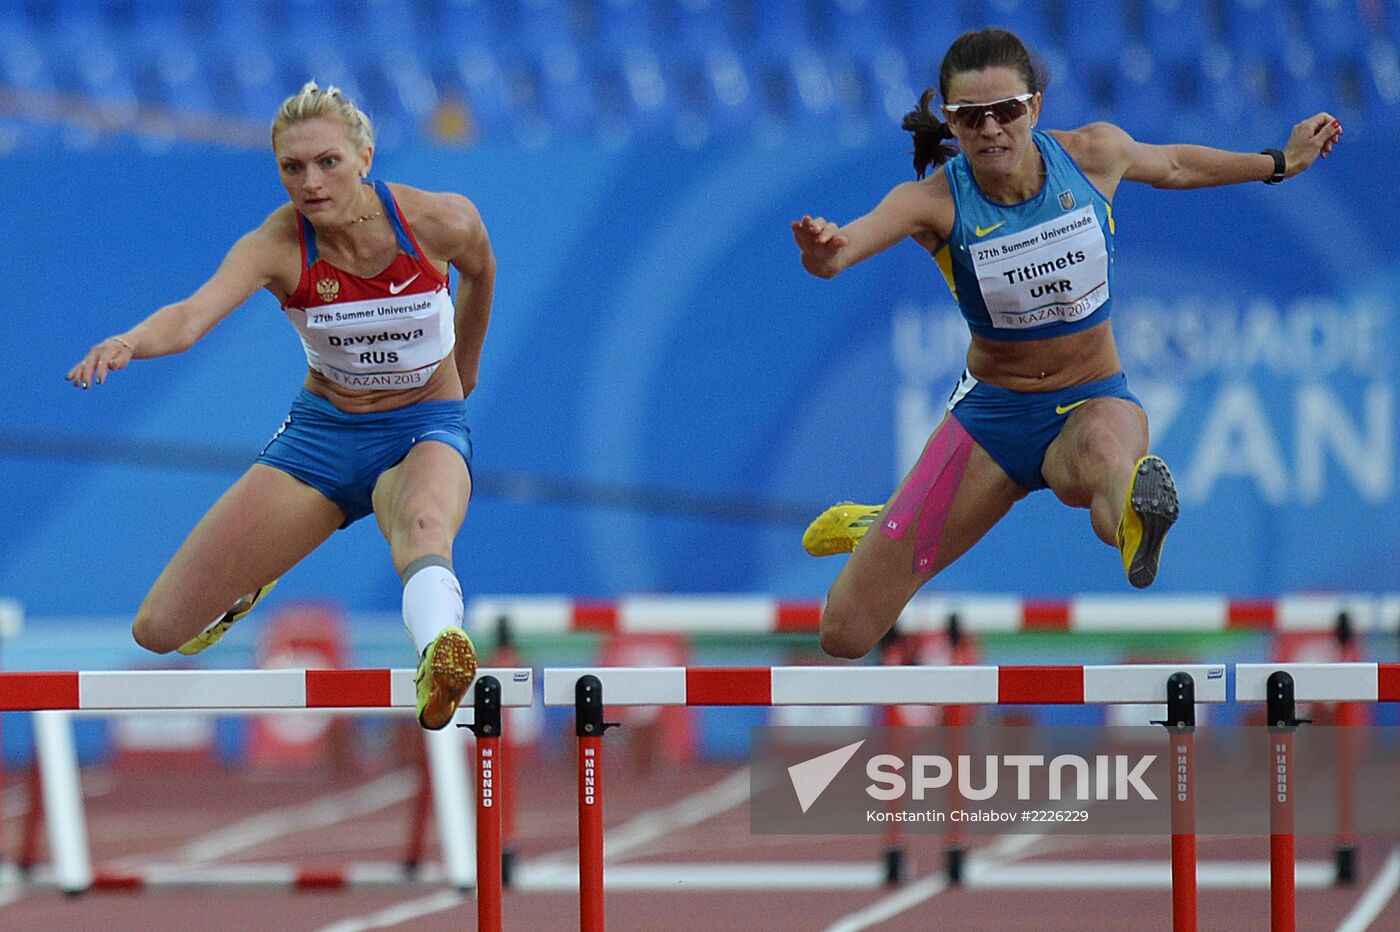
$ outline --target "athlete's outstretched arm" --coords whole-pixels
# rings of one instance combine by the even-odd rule
[[[83,389],[102,383],[111,371],[122,369],[134,358],[150,358],[179,353],[189,348],[260,288],[271,281],[272,257],[277,247],[268,231],[269,223],[260,228],[245,235],[230,250],[214,275],[189,297],[162,307],[133,328],[97,343],[66,375],[66,379]]]
[[[890,247],[910,235],[931,234],[940,238],[946,237],[948,231],[935,229],[939,215],[946,211],[951,217],[951,195],[941,172],[926,181],[902,183],[893,189],[871,212],[843,227],[820,217],[804,216],[790,225],[800,251],[803,267],[812,274],[824,278],[831,278],[848,268]]]
[[[1205,146],[1185,144],[1153,145],[1136,141],[1116,126],[1100,122],[1084,128],[1075,134],[1085,139],[1096,157],[1090,160],[1111,166],[1118,179],[1145,183],[1163,189],[1192,189],[1268,180],[1276,169],[1272,157],[1266,154],[1232,152]],[[1295,125],[1283,149],[1286,179],[1307,170],[1320,157],[1325,158],[1340,141],[1342,134],[1340,122],[1326,112],[1321,112]]]

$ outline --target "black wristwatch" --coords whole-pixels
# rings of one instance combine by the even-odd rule
[[[1259,154],[1268,155],[1272,157],[1274,164],[1274,170],[1272,175],[1268,178],[1263,180],[1265,184],[1278,184],[1285,178],[1286,170],[1286,161],[1283,152],[1277,148],[1267,148]]]

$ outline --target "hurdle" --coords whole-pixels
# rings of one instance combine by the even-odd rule
[[[354,880],[385,881],[384,872],[308,873],[286,868],[246,866],[238,870],[194,871],[183,879],[175,868],[158,868],[145,875],[130,871],[97,872],[91,863],[72,728],[73,715],[107,716],[136,713],[254,714],[297,710],[339,714],[412,713],[415,708],[414,671],[409,669],[281,670],[191,670],[40,672],[0,672],[0,711],[33,711],[37,759],[55,883],[64,893],[77,894],[96,887],[127,889],[178,883],[287,883],[298,889],[336,888]],[[529,668],[480,669],[473,690],[473,702],[458,709],[456,724],[477,732],[476,837],[473,845],[472,814],[464,794],[468,787],[461,734],[455,727],[425,733],[433,797],[446,881],[460,890],[477,889],[481,929],[500,928],[500,785],[494,778],[494,757],[501,730],[500,707],[532,705],[534,676]]]
[[[1296,718],[1295,702],[1305,701],[1349,703],[1400,702],[1400,663],[1342,663],[1320,664],[1299,663],[1295,664],[1236,664],[1236,701],[1266,703],[1273,771],[1270,781],[1270,919],[1272,932],[1289,932],[1296,928],[1296,854],[1293,816],[1296,798],[1293,786],[1293,734],[1304,721]]]
[[[921,594],[912,600],[895,623],[900,633],[942,632],[955,617],[963,633],[1071,632],[1086,633],[1336,632],[1343,614],[1352,633],[1400,632],[1400,594],[1289,594],[1270,599],[1243,599],[1220,595],[1142,596],[1082,596],[1066,599],[1042,599],[982,594]],[[760,635],[815,633],[819,628],[823,599],[780,599],[761,595],[641,595],[602,600],[552,596],[504,596],[481,596],[470,601],[467,612],[472,631],[494,630],[504,620],[517,635],[600,634]]]
[[[603,738],[610,725],[604,718],[607,705],[764,706],[797,705],[1091,704],[1164,703],[1174,715],[1166,723],[1173,760],[1181,760],[1190,774],[1190,746],[1180,740],[1194,729],[1193,709],[1196,702],[1223,703],[1226,699],[1224,665],[1171,665],[895,667],[758,667],[548,668],[544,670],[544,705],[575,707],[578,766],[580,928],[591,931],[604,929],[603,793],[604,777]],[[1174,929],[1183,932],[1197,928],[1193,789],[1188,779],[1178,786],[1172,802],[1172,888]]]
[[[1331,660],[1358,661],[1360,636],[1400,633],[1400,593],[1291,593],[1268,598],[1241,598],[1218,594],[1109,596],[1083,595],[1067,598],[1041,598],[982,593],[928,592],[917,595],[901,613],[887,641],[922,635],[946,635],[952,659],[926,658],[923,662],[961,664],[979,636],[1024,634],[1167,635],[1253,634],[1277,637],[1317,635],[1337,652]],[[666,635],[686,637],[765,637],[816,634],[825,601],[814,598],[783,598],[759,594],[650,594],[597,599],[552,595],[491,595],[472,598],[466,609],[473,631],[507,631],[511,637]],[[1338,814],[1338,837],[1334,858],[1334,883],[1353,882],[1357,868],[1352,840],[1354,817],[1345,807]],[[899,827],[892,824],[883,858],[886,885],[898,885],[906,871]],[[962,883],[964,853],[957,836],[947,837],[946,872],[951,883]],[[952,720],[961,720],[966,711],[950,704],[942,712]],[[1319,864],[1307,864],[1308,884],[1320,882]],[[1338,707],[1338,716],[1348,721],[1357,710],[1346,704]],[[882,641],[882,654],[898,654]]]

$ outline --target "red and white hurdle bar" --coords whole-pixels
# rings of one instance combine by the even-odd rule
[[[1293,778],[1293,733],[1301,723],[1295,716],[1295,702],[1400,702],[1400,663],[1268,663],[1236,665],[1236,700],[1242,702],[1266,702],[1266,723],[1270,730],[1274,770],[1271,778],[1270,833],[1270,891],[1272,932],[1291,932],[1296,926],[1296,854],[1293,816],[1296,802]]]
[[[413,709],[415,705],[414,671],[409,669],[346,669],[324,670],[280,669],[272,670],[189,670],[0,672],[0,711],[61,710],[99,712],[184,710],[269,712],[292,709]],[[530,705],[533,675],[527,667],[501,670],[481,670],[479,675],[492,675],[501,681],[504,705]]]
[[[1269,599],[1242,599],[1211,595],[1112,597],[1083,596],[1061,600],[982,595],[937,595],[916,597],[900,617],[896,628],[903,633],[946,630],[949,618],[955,616],[962,631],[973,633],[1044,631],[1093,632],[1174,632],[1252,631],[1297,632],[1334,630],[1343,613],[1356,633],[1400,631],[1400,594],[1370,595],[1323,595],[1301,594]],[[595,600],[545,596],[509,596],[474,598],[468,608],[471,630],[492,631],[504,619],[514,633],[530,635],[581,633],[656,634],[775,634],[817,631],[823,604],[821,599],[779,599],[763,596],[664,595]]]
[[[985,594],[925,593],[915,598],[901,615],[894,633],[905,636],[946,635],[952,648],[952,665],[963,665],[978,636],[1025,632],[1079,634],[1197,634],[1245,632],[1280,636],[1326,634],[1335,640],[1338,661],[1359,660],[1359,634],[1400,631],[1400,593],[1287,594],[1271,598],[1233,598],[1223,595],[1091,596],[1057,599]],[[491,596],[474,599],[467,608],[475,631],[499,631],[502,637],[586,634],[609,636],[756,636],[816,632],[824,603],[819,599],[786,599],[763,595],[663,595],[631,595],[614,599],[578,599],[561,596]],[[1349,812],[1339,809],[1337,882],[1349,882]],[[891,826],[885,855],[887,881],[897,883],[904,863],[899,827]],[[911,654],[901,653],[912,641],[897,637],[887,643],[885,665],[903,664]],[[955,836],[949,836],[948,875],[957,883],[963,851]],[[968,712],[955,704],[944,711],[951,722]],[[1343,720],[1360,712],[1354,705],[1337,710]]]
[[[1196,682],[1196,702],[1225,702],[1225,666],[1208,664],[1136,665],[1066,666],[859,667],[853,666],[754,667],[554,668],[544,670],[544,705],[574,705],[574,684],[584,675],[598,676],[605,690],[606,703],[613,706],[836,705],[1051,704],[1116,704],[1166,702],[1166,680],[1173,672],[1188,672]]]
[[[156,866],[147,875],[139,871],[94,871],[90,857],[71,719],[74,714],[106,715],[143,712],[264,713],[296,710],[347,713],[415,711],[414,670],[289,670],[0,672],[0,711],[35,711],[36,750],[53,862],[52,879],[65,892],[78,893],[97,885],[129,889],[180,882],[175,870]],[[500,929],[501,892],[500,783],[494,778],[501,731],[500,708],[531,706],[534,701],[534,678],[529,668],[480,669],[470,698],[459,710],[454,723],[477,733],[476,828],[474,847],[461,735],[454,726],[425,734],[445,879],[459,889],[477,888],[479,929]],[[305,872],[292,867],[244,865],[245,870],[194,870],[185,875],[185,883],[286,883],[297,888],[323,888],[383,880],[383,872]]]
[[[1091,704],[1162,702],[1170,707],[1185,692],[1191,712],[1182,726],[1168,728],[1172,750],[1189,774],[1195,702],[1226,702],[1225,666],[1212,664],[1172,665],[907,667],[593,668],[544,669],[544,705],[575,706],[578,767],[580,929],[591,932],[604,929],[603,746],[605,706],[652,705],[722,706],[743,705]],[[1188,779],[1186,792],[1172,798],[1172,880],[1174,929],[1180,932],[1196,929],[1196,870],[1194,824],[1194,790]]]

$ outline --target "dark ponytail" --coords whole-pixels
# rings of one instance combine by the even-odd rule
[[[945,141],[955,138],[949,126],[935,115],[930,106],[935,94],[934,89],[928,88],[921,94],[917,107],[904,115],[902,128],[912,134],[914,143],[913,162],[918,178],[923,179],[930,163],[936,167],[956,155],[958,151],[957,146]]]
[[[1023,42],[1015,33],[999,28],[988,28],[983,30],[964,33],[949,48],[940,65],[938,94],[946,101],[949,81],[957,74],[997,67],[1004,67],[1018,72],[1030,93],[1042,93],[1050,81],[1048,73],[1034,58]],[[902,127],[914,135],[914,165],[919,178],[923,178],[928,165],[941,165],[958,153],[957,147],[944,141],[955,138],[951,128],[933,113],[931,105],[935,92],[932,88],[923,91],[916,109],[905,114]]]

